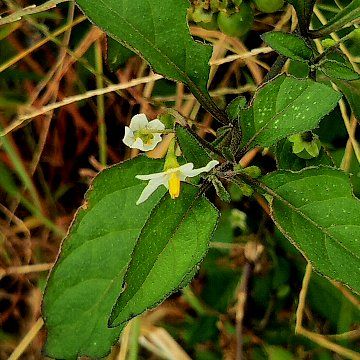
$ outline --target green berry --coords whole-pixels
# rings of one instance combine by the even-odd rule
[[[272,13],[277,11],[281,9],[284,5],[284,0],[253,0],[257,8],[261,11],[265,13]]]
[[[251,29],[253,22],[254,18],[253,11],[250,5],[246,3],[242,3],[237,12],[230,14],[224,12],[220,12],[217,19],[218,25],[220,29],[224,34],[235,37],[239,37],[247,33]]]

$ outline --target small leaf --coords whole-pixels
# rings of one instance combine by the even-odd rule
[[[293,60],[300,61],[308,62],[312,57],[313,53],[310,47],[308,46],[303,38],[294,34],[286,33],[278,31],[268,32],[262,35],[263,40],[271,47],[279,53]]]
[[[326,25],[319,29],[310,31],[310,34],[315,38],[324,37],[330,34],[335,31],[339,30],[346,25],[350,24],[355,21],[359,22],[360,16],[360,0],[353,0],[349,5],[344,8],[333,17]]]
[[[299,22],[300,30],[303,35],[306,35],[308,32],[312,14],[313,12],[313,8],[316,2],[316,0],[288,0],[289,3],[292,4],[296,11]]]
[[[193,131],[178,124],[175,126],[176,137],[179,145],[184,157],[187,162],[192,162],[195,168],[199,168],[205,166],[212,160],[204,147],[200,142],[197,135]]]
[[[229,193],[226,189],[222,183],[216,176],[212,176],[211,179],[213,185],[215,189],[218,196],[222,201],[230,203],[231,201],[231,197]]]
[[[110,37],[139,54],[152,65],[154,71],[171,79],[182,82],[187,85],[202,105],[220,121],[227,123],[226,115],[214,104],[207,91],[207,83],[210,69],[209,62],[212,52],[211,46],[192,40],[186,18],[189,5],[188,1],[138,0],[110,0],[106,1],[90,0],[76,0],[82,10],[94,23],[105,31]]]
[[[315,82],[309,79],[297,79],[290,76],[281,75],[276,78],[258,90],[251,106],[240,113],[240,124],[243,134],[242,146],[244,147],[243,152],[256,146],[268,147],[285,137],[297,133],[312,130],[318,126],[320,120],[334,108],[341,97],[340,94],[331,88],[323,84]],[[318,94],[322,94],[321,98]]]
[[[306,168],[300,172],[278,171],[265,176],[262,180],[266,185],[263,189],[272,197],[271,206],[273,219],[280,230],[304,255],[318,272],[332,279],[342,282],[360,293],[360,201],[354,197],[351,186],[349,176],[340,170],[326,167]]]
[[[125,323],[135,316],[158,304],[184,284],[184,280],[190,281],[188,276],[201,261],[207,252],[209,242],[216,225],[218,217],[218,212],[208,200],[200,194],[199,188],[189,184],[184,184],[179,198],[174,201],[169,196],[165,196],[152,212],[140,235],[134,250],[130,264],[125,275],[124,286],[125,290],[118,299],[113,309],[109,322],[110,326],[115,326]]]
[[[107,62],[110,69],[110,70],[114,72],[120,68],[120,66],[124,65],[127,60],[131,57],[135,55],[134,52],[129,49],[120,43],[109,37],[107,39]]]
[[[350,67],[337,61],[333,60],[325,60],[319,67],[320,70],[327,76],[332,79],[337,79],[350,81],[353,80],[358,80],[360,79],[360,75],[357,73]]]
[[[238,96],[238,97],[231,101],[228,105],[226,109],[226,111],[230,120],[235,121],[233,120],[238,120],[237,115],[238,117],[239,111],[240,110],[246,108],[247,99],[243,96]]]
[[[51,273],[46,287],[43,305],[43,315],[48,332],[45,350],[48,355],[60,359],[73,359],[83,355],[99,358],[105,356],[110,350],[111,345],[118,339],[121,328],[108,329],[107,323],[112,307],[121,291],[122,282],[137,238],[151,211],[166,190],[160,189],[142,205],[136,206],[136,201],[146,184],[134,177],[138,174],[145,174],[161,171],[163,162],[141,156],[105,170],[96,177],[86,197],[85,204],[78,212],[66,238],[63,243],[59,257]]]

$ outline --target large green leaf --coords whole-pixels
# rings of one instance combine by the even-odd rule
[[[108,329],[107,324],[112,307],[121,291],[123,279],[135,242],[153,207],[164,193],[165,188],[161,189],[142,205],[135,205],[137,199],[146,184],[135,178],[135,174],[143,174],[161,171],[163,162],[143,157],[139,157],[105,170],[96,177],[86,197],[85,204],[80,208],[64,242],[59,257],[47,283],[43,305],[43,315],[48,332],[46,347],[46,353],[50,356],[63,359],[73,359],[81,355],[96,357],[104,357],[119,336],[121,328]]]
[[[299,24],[301,32],[304,35],[308,32],[311,19],[311,16],[313,12],[313,8],[316,2],[316,0],[288,0],[294,7],[296,11],[299,20]]]
[[[271,204],[272,216],[276,224],[283,233],[303,254],[312,264],[315,269],[325,276],[342,282],[360,293],[360,201],[353,194],[348,175],[338,169],[323,167],[305,169],[299,172],[281,171],[269,174],[262,179],[264,189],[272,198]]]
[[[242,144],[244,151],[256,146],[260,146],[267,147],[272,145],[283,138],[292,134],[311,130],[317,127],[321,119],[335,107],[340,98],[340,94],[331,88],[323,84],[315,82],[309,79],[297,79],[290,76],[281,75],[276,78],[258,90],[251,105],[248,109],[241,111],[239,120],[243,135]]]
[[[263,40],[270,46],[279,53],[293,60],[307,62],[312,58],[313,54],[312,50],[307,44],[303,38],[297,35],[283,32],[279,31],[271,31],[273,32],[268,32],[262,35]]]
[[[190,5],[187,0],[170,1],[156,0],[77,0],[78,4],[87,16],[98,26],[114,39],[144,57],[153,67],[155,71],[169,78],[185,83],[203,106],[222,122],[227,122],[226,116],[217,107],[210,97],[207,91],[207,83],[210,71],[209,62],[212,52],[211,46],[194,41],[190,34],[187,22],[187,9]]]
[[[200,194],[199,188],[189,184],[184,184],[179,198],[175,201],[168,197],[164,197],[152,212],[148,221],[143,229],[135,247],[132,258],[124,279],[124,291],[120,296],[113,310],[110,320],[110,326],[123,324],[135,316],[159,303],[172,293],[189,282],[195,271],[197,266],[203,258],[208,248],[209,242],[216,225],[218,217],[218,212],[208,200]]]
[[[360,16],[360,0],[353,0],[349,5],[344,8],[338,13],[325,25],[321,28],[310,32],[313,37],[316,38],[320,37],[324,37],[330,34],[335,31],[339,30],[346,25],[351,23],[355,21],[359,22]]]

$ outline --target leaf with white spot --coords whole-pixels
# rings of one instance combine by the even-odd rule
[[[242,142],[243,152],[257,146],[268,147],[274,144],[283,138],[291,135],[297,133],[311,130],[317,127],[321,119],[335,107],[341,96],[339,93],[326,85],[307,79],[297,79],[291,76],[281,75],[259,89],[255,95],[252,103],[250,107],[244,110],[239,109],[239,125],[242,129],[243,137]]]

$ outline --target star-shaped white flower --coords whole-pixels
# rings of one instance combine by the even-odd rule
[[[135,148],[144,151],[149,151],[154,149],[158,143],[162,141],[161,133],[165,128],[164,124],[160,120],[156,119],[149,122],[145,114],[139,114],[134,116],[131,120],[129,127],[125,126],[125,134],[123,140],[124,143],[131,148]]]
[[[136,203],[138,205],[142,203],[148,199],[152,193],[154,193],[159,186],[164,185],[168,189],[171,196],[174,199],[178,197],[180,193],[180,182],[185,180],[190,177],[194,177],[202,173],[211,171],[219,162],[215,160],[211,160],[205,167],[194,169],[194,163],[188,163],[181,166],[176,167],[168,169],[162,172],[146,175],[137,175],[136,178],[143,180],[149,180],[149,182],[144,189]]]

